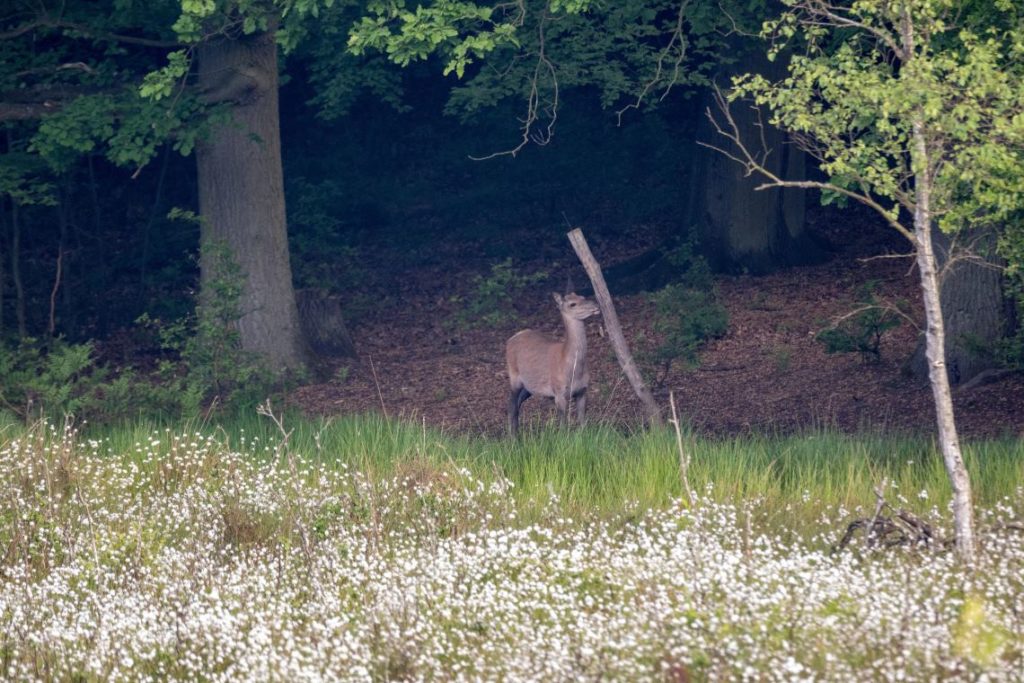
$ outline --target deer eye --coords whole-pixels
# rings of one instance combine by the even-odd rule
[[[577,303],[576,302],[572,302],[571,304],[570,302],[570,307],[576,307],[577,305]]]

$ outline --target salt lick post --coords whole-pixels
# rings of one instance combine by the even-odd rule
[[[621,368],[644,407],[648,422],[652,426],[662,426],[661,411],[643,380],[632,356],[624,336],[609,292],[600,267],[593,255],[580,229],[576,228],[566,234],[574,250],[584,267],[593,286],[595,297],[601,309],[604,325],[608,332],[609,338]]]

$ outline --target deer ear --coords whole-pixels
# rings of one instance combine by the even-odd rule
[[[556,292],[552,294],[553,298],[555,301],[557,305],[561,306],[562,304],[563,299],[561,295]]]

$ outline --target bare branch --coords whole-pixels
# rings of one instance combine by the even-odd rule
[[[0,41],[5,41],[13,39],[48,25],[43,21],[36,20],[21,25],[6,31],[0,32]]]
[[[0,122],[7,121],[36,119],[58,111],[75,98],[86,95],[115,94],[122,90],[117,87],[96,87],[62,84],[49,87],[42,87],[10,91],[0,93]]]
[[[878,303],[863,304],[841,315],[834,317],[826,330],[832,330],[836,329],[846,321],[868,311],[880,311],[886,313],[890,313],[909,322],[915,329],[920,330],[921,328],[917,321],[901,307],[885,298],[880,298]]]
[[[963,232],[956,233],[951,237],[950,242],[939,260],[942,264],[938,272],[940,287],[946,280],[956,267],[962,264],[967,264],[986,269],[1000,274],[1005,270],[1004,266],[985,257],[978,246],[981,242],[992,239],[992,235],[983,232],[975,233],[967,243],[962,243]],[[936,245],[936,248],[941,250],[942,246]],[[990,252],[993,245],[988,244]]]
[[[72,34],[76,33],[87,39],[108,41],[131,45],[164,49],[172,49],[184,46],[178,41],[157,39],[107,32],[85,25],[59,19],[53,19],[44,14],[34,20],[0,33],[0,41],[13,39],[40,29],[59,29]]]
[[[718,31],[724,37],[728,37],[734,34],[749,38],[760,38],[759,34],[744,31],[739,25],[735,19],[722,2],[718,2],[718,6],[720,13],[728,19],[731,26],[731,30],[724,32]]]
[[[87,26],[68,22],[58,22],[55,27],[66,29],[79,32],[85,37],[97,40],[102,40],[136,46],[163,49],[175,49],[185,46],[181,41],[156,39],[100,31]]]
[[[862,31],[884,43],[901,61],[905,61],[909,55],[911,49],[902,45],[893,34],[880,27],[867,24],[842,14],[847,9],[822,0],[805,0],[795,6],[796,10],[810,16],[800,20],[802,24],[835,28],[850,28]]]
[[[858,192],[827,182],[804,180],[785,180],[772,172],[763,164],[764,152],[760,158],[751,152],[742,139],[739,129],[732,115],[729,102],[717,86],[713,90],[716,104],[725,120],[724,127],[708,107],[705,112],[717,133],[730,141],[737,151],[731,152],[702,141],[698,141],[699,145],[716,151],[744,166],[746,176],[757,174],[767,180],[754,189],[760,190],[772,187],[811,189],[833,192],[853,199],[873,209],[885,219],[887,223],[910,241],[916,248],[917,240],[913,233],[891,216],[887,210],[867,192]]]
[[[673,67],[672,74],[658,101],[663,101],[678,81],[682,63],[686,58],[687,43],[684,31],[685,12],[691,0],[681,0],[676,19],[676,24],[670,40],[660,53],[657,60],[655,74],[644,86],[635,101],[625,106],[617,111],[617,125],[621,126],[624,113],[630,109],[639,109],[644,99],[653,87],[661,81],[665,59],[678,42],[679,48]]]
[[[0,122],[6,121],[31,120],[40,118],[50,113],[56,112],[63,106],[64,102],[50,101],[35,103],[20,103],[0,102]]]
[[[909,258],[911,259],[916,258],[916,253],[910,252],[911,253],[899,254],[884,254],[858,258],[857,261],[861,263],[866,263],[877,260],[890,259],[902,259]]]
[[[521,121],[522,136],[520,142],[512,149],[496,152],[480,157],[470,155],[470,159],[476,161],[487,160],[502,156],[515,156],[531,142],[540,146],[548,144],[553,136],[558,113],[559,99],[559,86],[556,69],[546,54],[545,29],[549,16],[545,10],[538,24],[538,54],[530,84],[530,90],[527,100],[527,114]],[[545,71],[551,82],[552,93],[550,102],[545,108],[545,113],[548,118],[547,126],[542,130],[538,131],[533,128],[539,118],[540,102],[540,80]]]

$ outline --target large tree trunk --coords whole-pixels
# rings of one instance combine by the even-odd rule
[[[1011,332],[1007,301],[1004,295],[1001,263],[995,253],[995,240],[992,234],[975,235],[972,240],[961,236],[958,241],[970,252],[970,259],[958,258],[958,254],[953,253],[954,260],[950,262],[950,251],[953,246],[949,236],[935,228],[931,233],[940,274],[940,291],[946,338],[945,360],[951,384],[955,385],[968,382],[979,374],[996,366],[996,360],[991,351],[995,344]],[[929,368],[925,352],[925,342],[923,337],[909,365],[915,377],[923,379],[928,377]]]
[[[199,86],[208,101],[231,103],[231,121],[215,130],[197,149],[199,198],[203,250],[216,243],[226,244],[244,274],[245,282],[240,301],[241,317],[238,324],[243,348],[260,354],[275,372],[305,368],[310,356],[300,328],[289,257],[280,148],[277,48],[272,32],[234,39],[215,40],[197,46]],[[201,253],[201,274],[204,287],[216,276],[216,261]]]
[[[795,189],[770,188],[758,191],[754,189],[764,181],[756,174],[745,175],[745,167],[717,151],[698,145],[693,150],[690,196],[685,214],[685,225],[694,227],[701,242],[701,249],[713,269],[720,272],[745,272],[761,274],[783,267],[818,262],[825,256],[806,231],[806,192]],[[788,141],[786,134],[762,121],[753,108],[737,102],[732,111],[741,138],[759,149],[762,145],[770,151],[763,164],[764,168],[785,180],[805,180],[807,172],[807,155]],[[696,140],[719,145],[722,139],[706,116],[702,116]],[[699,111],[717,108],[713,93],[708,92]],[[766,74],[779,69],[762,58],[755,68]]]

